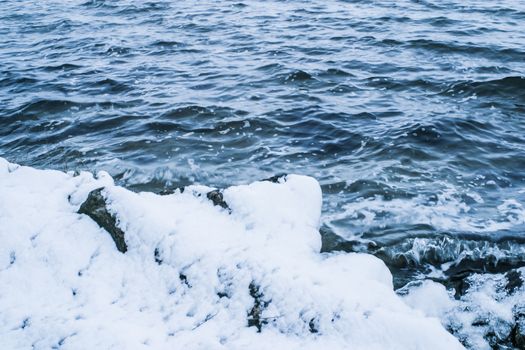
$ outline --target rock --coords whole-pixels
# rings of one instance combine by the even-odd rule
[[[164,189],[156,193],[162,196],[166,195],[170,195],[175,193],[178,191],[179,193],[183,193],[185,191],[185,187],[179,187],[175,188],[170,188]]]
[[[286,181],[286,178],[287,174],[281,173],[283,174],[278,174],[269,178],[261,180],[262,181],[268,181],[274,183],[280,183],[281,181],[284,182]]]
[[[84,214],[88,216],[109,233],[115,243],[118,250],[124,254],[127,250],[127,246],[124,237],[124,233],[117,225],[117,221],[114,215],[113,215],[107,210],[106,201],[102,193],[103,187],[90,192],[87,199],[80,207],[78,211],[79,214]]]
[[[155,262],[159,265],[161,265],[163,262],[163,258],[162,260],[159,248],[155,248],[154,252],[154,256]]]
[[[518,349],[525,349],[525,317],[521,317],[516,323],[516,325],[513,331],[513,342],[514,346]]]
[[[215,190],[208,192],[206,195],[208,199],[212,201],[214,206],[219,206],[225,209],[231,210],[228,205],[224,200],[222,192],[219,190]]]
[[[509,293],[513,293],[516,289],[518,289],[522,287],[524,282],[521,272],[518,270],[511,270],[506,273],[505,276],[507,280],[507,284],[506,284],[505,288]]]
[[[260,290],[259,286],[252,282],[249,286],[249,292],[254,301],[253,307],[248,314],[248,327],[256,327],[257,331],[260,333],[262,329],[263,325],[267,324],[268,320],[262,317],[262,314],[265,308],[269,305],[269,301],[264,301],[262,292]]]

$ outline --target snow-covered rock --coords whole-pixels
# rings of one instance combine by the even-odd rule
[[[407,306],[393,290],[391,273],[379,259],[364,254],[320,253],[321,239],[318,230],[322,199],[319,184],[310,177],[290,175],[276,182],[266,181],[226,189],[220,193],[228,207],[215,206],[206,194],[214,189],[195,185],[165,196],[145,192],[135,193],[115,185],[108,174],[64,173],[14,165],[0,158],[0,349],[148,349],[460,349],[461,345],[437,320]],[[120,252],[109,234],[87,215],[77,213],[90,192],[99,188],[110,213],[125,236],[126,252]],[[435,309],[432,316],[442,311]]]
[[[458,296],[457,291],[451,290],[447,291],[443,285],[429,280],[413,282],[399,291],[407,304],[422,311],[428,316],[437,317],[441,320],[443,325],[456,335],[469,349],[525,349],[525,268],[521,267],[505,273],[493,274],[481,274],[475,273],[463,279],[464,289]]]

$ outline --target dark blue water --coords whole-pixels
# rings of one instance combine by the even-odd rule
[[[504,271],[525,263],[525,1],[198,1],[24,1],[0,0],[0,155],[13,162],[37,167],[67,170],[107,170],[123,185],[140,191],[198,183],[220,186],[249,182],[283,172],[312,175],[321,182],[325,198],[322,231],[325,237],[325,250],[369,251],[384,259],[398,277],[399,286],[432,266],[460,259],[468,271]]]

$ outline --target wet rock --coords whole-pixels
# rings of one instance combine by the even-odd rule
[[[281,173],[266,179],[260,180],[263,181],[268,181],[274,183],[278,183],[285,182],[286,180],[287,174],[283,173]]]
[[[269,301],[264,301],[262,292],[260,291],[259,286],[252,282],[249,286],[249,292],[254,301],[253,307],[248,314],[248,326],[251,327],[253,326],[256,327],[258,332],[261,332],[263,325],[267,324],[268,320],[262,317],[262,314],[265,308],[269,305]]]
[[[178,191],[181,193],[183,193],[185,189],[185,187],[179,187],[172,189],[170,188],[164,189],[158,192],[157,194],[161,195],[161,196],[174,194],[175,193]]]
[[[517,305],[513,308],[514,324],[510,337],[512,342],[513,348],[518,349],[525,349],[525,305]]]
[[[525,314],[524,317],[522,317],[517,321],[515,326],[513,330],[513,345],[518,349],[525,349]]]
[[[455,276],[448,279],[450,280],[447,281],[443,281],[444,283],[443,284],[454,289],[454,296],[456,300],[460,300],[462,296],[466,294],[471,286],[471,285],[467,277],[468,276]]]
[[[352,240],[343,238],[334,233],[333,230],[326,225],[322,225],[319,230],[322,240],[321,253],[328,252],[338,251],[349,252],[357,252],[374,253],[378,247],[375,242],[361,239]]]
[[[231,210],[228,205],[224,200],[222,192],[219,190],[215,190],[208,192],[206,195],[208,199],[212,201],[214,206],[219,206],[225,209]]]
[[[524,282],[522,274],[519,270],[511,270],[505,274],[507,281],[505,288],[509,293],[513,293],[516,290],[522,287]]]
[[[451,278],[464,276],[465,277],[475,273],[498,272],[496,268],[497,261],[492,257],[494,256],[489,256],[484,259],[477,259],[468,257],[464,258],[457,262],[445,271],[446,275],[450,276]]]
[[[124,254],[127,250],[127,246],[124,238],[125,234],[117,225],[117,221],[114,215],[111,214],[107,209],[106,201],[102,193],[103,187],[90,192],[87,199],[80,207],[78,211],[79,214],[84,214],[88,216],[109,233],[115,243],[118,250]]]

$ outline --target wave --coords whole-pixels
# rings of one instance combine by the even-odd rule
[[[525,77],[521,76],[508,76],[498,79],[483,81],[466,81],[457,82],[453,84],[443,92],[444,94],[457,96],[474,95],[478,96],[507,97],[515,98],[519,101],[525,101]]]

